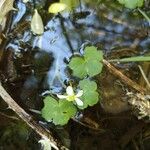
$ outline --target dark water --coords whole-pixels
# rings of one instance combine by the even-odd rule
[[[149,53],[150,45],[150,35],[149,26],[145,19],[140,15],[138,11],[132,11],[121,7],[118,3],[105,1],[105,3],[100,3],[96,1],[90,2],[82,0],[81,2],[76,4],[74,10],[70,12],[68,11],[64,12],[59,15],[53,16],[52,14],[48,14],[47,9],[50,3],[49,1],[37,1],[34,3],[23,4],[21,0],[17,0],[15,5],[19,10],[18,12],[14,12],[12,21],[10,37],[6,50],[10,49],[14,63],[12,67],[14,71],[12,75],[17,77],[12,80],[7,82],[11,94],[22,104],[30,108],[41,110],[43,95],[50,92],[55,94],[61,92],[67,84],[70,79],[76,82],[76,79],[72,78],[68,70],[67,65],[71,56],[74,54],[83,53],[83,50],[86,45],[95,45],[104,52],[106,59],[117,57],[125,57],[133,55],[143,55]],[[72,149],[79,149],[78,145],[83,145],[80,149],[86,149],[89,145],[93,149],[107,149],[107,146],[102,146],[101,141],[98,145],[98,141],[102,138],[106,138],[106,141],[102,141],[106,144],[108,139],[110,145],[112,145],[118,149],[116,141],[114,140],[115,136],[122,133],[117,133],[113,134],[113,132],[119,132],[118,130],[114,129],[109,138],[105,135],[100,136],[101,134],[96,133],[86,128],[81,132],[82,128],[78,123],[72,121],[67,128],[63,131],[61,137],[66,132],[66,138],[70,144],[69,134],[73,135],[72,142]],[[35,7],[38,8],[44,22],[45,28],[44,34],[40,36],[34,36],[30,29],[30,21]],[[114,91],[110,86],[117,79],[107,75],[109,83],[105,82],[101,86],[108,91]],[[98,109],[103,109],[98,105],[91,109],[91,113],[85,111],[85,115],[87,113],[88,117],[93,116],[93,112],[97,113],[96,117],[93,118],[99,122],[97,116],[101,111]],[[126,66],[129,70],[133,68],[135,64],[129,64]],[[118,87],[114,93],[114,97],[119,96],[121,92],[117,95]],[[132,74],[139,76],[137,70],[135,69]],[[134,121],[128,122],[129,126],[135,123]],[[128,109],[123,107],[119,113]],[[69,133],[72,129],[76,132]],[[18,92],[13,93],[17,88]],[[122,124],[127,121],[123,120]],[[120,67],[124,68],[124,64]],[[97,81],[101,81],[101,79],[97,79]],[[114,124],[115,124],[113,120],[113,125],[117,128]],[[106,128],[109,128],[107,123]],[[77,131],[80,134],[76,134]],[[106,110],[110,110],[106,108]],[[123,130],[125,130],[124,126]],[[63,138],[64,142],[65,138]]]

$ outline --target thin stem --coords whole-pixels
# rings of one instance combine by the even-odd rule
[[[145,18],[148,22],[150,26],[150,19],[144,11],[142,11],[139,7],[138,10]]]
[[[8,115],[2,112],[0,112],[0,115],[10,119],[17,120],[19,120],[19,118],[16,118],[18,117]]]
[[[149,88],[150,90],[150,83],[147,78],[141,66],[139,64],[138,66],[142,75],[144,79],[147,84],[147,85]]]
[[[103,60],[103,64],[104,63],[106,67],[107,65],[107,67],[111,73],[120,78],[122,81],[123,82],[129,86],[136,90],[142,94],[145,94],[143,93],[147,92],[147,90],[139,85],[135,82],[131,80],[131,79],[126,76],[120,71],[113,66],[107,61],[104,59]]]
[[[80,10],[81,13],[82,11],[82,7],[81,0],[79,0]]]
[[[64,19],[60,13],[59,14],[59,18],[61,26],[64,36],[65,37],[70,50],[72,54],[74,53],[72,45],[69,39],[70,39],[67,33],[67,31],[64,24],[64,20],[62,19]]]

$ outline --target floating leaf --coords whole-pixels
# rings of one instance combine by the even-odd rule
[[[49,14],[50,13],[58,14],[56,13],[60,12],[64,11],[67,7],[67,5],[63,3],[55,3],[51,4],[48,10]]]
[[[65,100],[60,100],[59,102],[53,98],[49,96],[44,99],[44,108],[42,110],[42,117],[46,119],[47,121],[51,121],[56,125],[63,125],[67,124],[67,123],[71,117],[74,117],[77,111],[75,106],[74,106],[72,102],[69,102]]]
[[[120,4],[126,5],[124,6],[130,9],[133,9],[137,7],[142,7],[143,6],[144,0],[118,0]]]
[[[88,80],[89,79],[83,79],[85,80],[81,80],[79,83],[80,89],[81,89],[85,92],[83,92],[83,96],[81,98],[83,102],[84,106],[83,104],[83,107],[78,107],[81,109],[83,109],[89,106],[92,106],[96,104],[99,100],[99,95],[97,91],[95,90],[97,90],[97,86],[96,82]]]
[[[78,77],[81,78],[86,77],[84,76],[89,75],[90,77],[94,76],[98,74],[102,71],[102,68],[103,64],[99,61],[102,61],[103,57],[103,55],[102,51],[97,51],[97,48],[93,46],[88,46],[90,47],[86,47],[84,53],[84,57],[73,57],[70,62],[69,65],[69,66],[73,71],[73,75]]]
[[[44,27],[42,19],[37,10],[38,9],[35,9],[34,14],[31,21],[31,29],[34,34],[36,34],[40,35],[44,33]]]

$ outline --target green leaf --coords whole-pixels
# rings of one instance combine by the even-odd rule
[[[67,5],[63,3],[54,3],[50,5],[48,9],[48,12],[51,13],[57,14],[58,13],[64,11],[67,7]]]
[[[144,2],[144,0],[118,0],[119,3],[125,5],[125,7],[130,8],[128,9],[133,9],[137,7],[142,7]]]
[[[80,107],[78,108],[83,109],[89,106],[92,106],[96,104],[99,100],[99,95],[97,91],[95,90],[97,90],[97,86],[96,82],[88,80],[89,79],[83,79],[85,80],[81,80],[79,83],[80,88],[83,90],[83,97],[82,95],[81,100],[82,100],[84,104],[82,107]]]
[[[67,9],[69,11],[73,10],[75,8],[79,5],[79,1],[77,0],[60,0],[60,2],[66,4],[67,6],[66,10]]]
[[[86,64],[86,71],[89,76],[92,77],[98,74],[102,71],[103,64],[96,60],[89,60],[91,61],[87,61]]]
[[[67,123],[71,117],[74,117],[77,111],[76,107],[74,106],[72,102],[69,102],[65,100],[60,100],[59,102],[53,98],[49,96],[44,99],[44,107],[41,112],[42,113],[42,117],[46,119],[44,120],[51,121],[56,125],[63,125],[67,124]]]
[[[79,83],[80,88],[85,90],[84,91],[84,92],[87,91],[92,90],[96,91],[94,90],[97,90],[97,86],[96,82],[88,80],[89,79],[83,79],[85,80],[81,80]]]
[[[139,62],[146,61],[150,61],[150,56],[138,56],[134,57],[131,57],[127,58],[117,59],[109,60],[109,62]]]
[[[74,57],[73,59],[72,57],[70,64],[69,62],[69,66],[73,71],[74,76],[76,76],[80,78],[84,78],[82,77],[86,76],[86,72],[85,69],[86,65],[84,59],[79,57]]]
[[[103,57],[102,51],[97,51],[97,48],[93,46],[89,46],[85,48],[84,53],[85,51],[84,56],[86,60],[88,60],[92,59],[93,60],[102,61]]]
[[[96,47],[92,46],[88,46],[90,47],[86,47],[84,52],[84,57],[73,57],[70,62],[69,65],[69,66],[73,71],[73,75],[79,77],[79,78],[83,78],[88,75],[91,77],[92,77],[98,74],[102,71],[103,64],[99,61],[102,61],[103,57],[103,55],[102,51],[98,51]]]

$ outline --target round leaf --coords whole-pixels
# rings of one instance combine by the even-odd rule
[[[87,46],[89,47],[86,47],[84,51],[84,55],[85,59],[89,60],[90,59],[100,61],[102,61],[103,57],[103,55],[102,51],[98,51],[96,47],[92,46]]]
[[[97,48],[93,46],[89,46],[85,48],[84,58],[78,57],[73,57],[70,62],[69,65],[69,66],[73,71],[73,75],[79,77],[79,78],[83,78],[87,76],[88,74],[91,78],[92,77],[100,73],[101,73],[103,64],[99,61],[102,61],[103,59],[103,55],[102,51],[97,51]]]
[[[73,75],[78,77],[81,78],[85,77],[86,75],[87,74],[85,69],[86,65],[84,59],[79,57],[75,57],[73,58],[72,58],[69,64],[69,66],[73,71]]]
[[[97,90],[97,86],[96,82],[92,81],[91,81],[88,79],[83,79],[85,80],[81,80],[79,83],[80,88],[84,90],[85,93],[86,89],[88,91],[94,90],[93,91]]]
[[[42,117],[46,119],[47,121],[51,121],[56,125],[64,125],[68,122],[71,117],[75,116],[76,112],[77,112],[76,108],[73,104],[72,102],[67,102],[69,101],[63,100],[59,101],[59,102],[53,98],[49,96],[44,99],[44,107],[41,112],[42,112]]]
[[[80,81],[79,84],[80,87],[83,91],[83,96],[81,98],[83,102],[84,105],[81,107],[78,108],[83,109],[89,106],[92,106],[96,104],[99,100],[99,95],[97,91],[96,92],[97,86],[97,84],[93,81],[91,81],[87,79]]]
[[[96,75],[100,73],[101,73],[102,69],[102,65],[103,67],[102,63],[98,62],[100,61],[94,60],[90,60],[92,61],[87,61],[86,66],[86,70],[87,74],[91,77]]]

